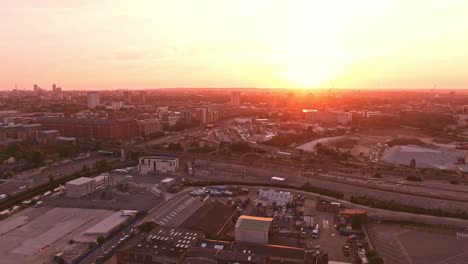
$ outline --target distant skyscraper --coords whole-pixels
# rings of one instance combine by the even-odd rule
[[[141,104],[144,104],[142,105],[146,104],[146,98],[147,92],[145,91],[140,91],[139,97]]]
[[[232,92],[231,93],[231,105],[239,106],[240,104],[240,92],[238,91],[234,91]]]
[[[36,84],[34,84],[34,86],[33,90],[36,95],[40,95],[41,91],[41,88]]]
[[[56,87],[55,93],[55,97],[60,100],[63,99],[62,88],[60,87]]]
[[[124,91],[123,93],[124,101],[126,104],[130,104],[132,103],[131,96],[131,92],[129,91]]]
[[[100,93],[98,92],[88,92],[87,96],[87,100],[88,106],[91,110],[92,109],[100,105]]]
[[[52,90],[55,94],[56,90],[56,84],[54,84],[56,83],[52,84]]]

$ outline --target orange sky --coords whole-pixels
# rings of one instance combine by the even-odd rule
[[[329,1],[317,0],[170,0],[16,0],[3,2],[0,11],[0,56],[2,64],[0,68],[0,89],[12,89],[16,83],[19,88],[31,89],[34,82],[49,90],[51,83],[57,83],[65,89],[95,89],[179,87],[282,87],[315,89],[333,86],[337,88],[398,88],[402,89],[415,88],[461,89],[467,87],[468,51],[468,0],[383,0]]]

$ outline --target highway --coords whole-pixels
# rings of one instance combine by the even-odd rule
[[[464,186],[456,186],[447,184],[447,188],[441,188],[437,189],[432,186],[426,187],[423,185],[419,186],[411,183],[399,183],[385,182],[380,179],[371,179],[354,175],[335,175],[331,173],[321,173],[317,175],[301,172],[300,170],[288,168],[280,168],[272,165],[268,168],[263,168],[259,166],[255,167],[235,164],[210,161],[197,161],[195,169],[195,179],[215,181],[249,182],[270,184],[273,176],[284,178],[286,179],[285,184],[299,187],[308,182],[315,186],[340,191],[344,193],[347,199],[352,195],[364,195],[382,200],[392,200],[399,203],[431,209],[441,209],[455,212],[459,210],[468,211],[468,193],[464,190]]]
[[[109,162],[116,159],[115,157],[106,156],[98,155],[93,155],[87,158],[78,160],[66,160],[54,166],[42,168],[37,169],[15,175],[12,179],[15,180],[20,180],[17,182],[6,182],[0,183],[0,194],[6,194],[13,195],[23,190],[23,186],[32,188],[33,187],[45,183],[49,181],[49,175],[52,175],[56,180],[62,176],[81,170],[85,164],[89,169],[93,167],[96,161],[102,160],[106,160]]]

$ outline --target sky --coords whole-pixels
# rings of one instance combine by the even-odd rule
[[[341,89],[458,89],[467,88],[468,50],[468,0],[326,0],[103,0],[1,0],[0,18],[0,89],[11,89],[15,87],[29,89],[36,83],[48,90],[54,82],[66,89],[141,89],[179,87],[240,87],[316,89],[330,87]]]

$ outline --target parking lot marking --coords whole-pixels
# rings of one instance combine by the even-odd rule
[[[329,228],[329,224],[328,220],[324,220],[322,221],[323,223],[323,227],[324,229],[328,229]]]
[[[457,238],[468,238],[468,234],[466,233],[456,233]]]

